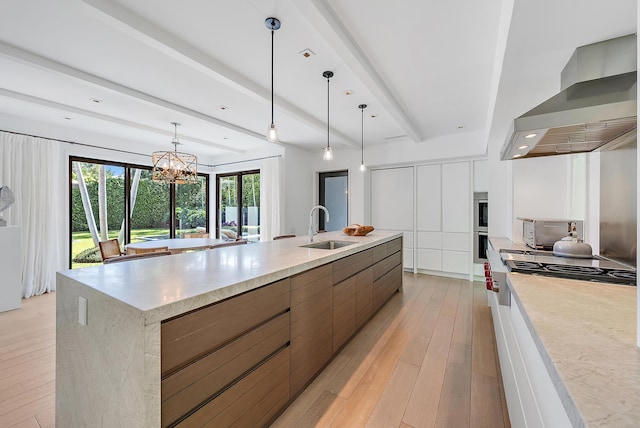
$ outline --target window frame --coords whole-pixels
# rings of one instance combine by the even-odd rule
[[[124,168],[124,232],[125,242],[120,244],[127,245],[131,239],[131,229],[130,225],[131,219],[130,205],[131,197],[131,169],[153,170],[152,166],[136,164],[132,163],[90,158],[78,156],[69,156],[68,169],[68,186],[69,195],[68,200],[69,254],[69,269],[72,269],[73,233],[73,183],[72,179],[73,175],[73,162],[89,163],[107,165]],[[171,239],[174,239],[176,235],[177,219],[177,197],[176,195],[177,185],[172,182],[169,186],[169,208],[170,212],[169,227],[169,234]],[[197,176],[205,178],[205,190],[206,200],[205,204],[206,232],[210,231],[210,175],[198,172]]]
[[[220,239],[221,215],[220,197],[221,195],[221,179],[228,177],[237,177],[237,197],[236,201],[237,209],[236,218],[239,219],[237,239],[241,239],[242,235],[243,218],[242,214],[243,204],[242,206],[243,184],[242,176],[256,174],[260,175],[260,169],[251,169],[253,170],[248,170],[224,173],[216,174],[216,211],[215,234],[216,239]]]

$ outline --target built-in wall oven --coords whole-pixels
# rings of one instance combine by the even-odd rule
[[[473,219],[474,229],[474,237],[473,241],[474,249],[474,263],[484,263],[487,259],[488,237],[488,192],[474,192],[474,215]]]

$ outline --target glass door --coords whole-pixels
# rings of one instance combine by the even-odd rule
[[[71,216],[70,220],[71,238],[71,267],[75,268],[102,264],[98,242],[118,238],[120,245],[124,244],[125,228],[125,167],[120,165],[76,160],[71,162],[71,195],[70,206]]]
[[[339,171],[323,173],[319,173],[319,203],[328,209],[330,222],[325,222],[324,210],[319,210],[319,230],[330,231],[340,231],[348,225],[348,171]]]

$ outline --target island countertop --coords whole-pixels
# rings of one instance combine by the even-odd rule
[[[354,244],[332,250],[305,248],[300,246],[308,243],[307,236],[195,252],[64,271],[58,274],[127,304],[141,312],[147,325],[242,293],[364,250],[402,236],[399,232],[375,230],[366,236],[347,236],[340,232],[321,233],[314,237],[314,241],[336,240],[353,242]]]
[[[538,276],[516,273],[508,273],[508,283],[513,296],[522,310],[524,319],[570,419],[575,426],[604,427],[640,427],[640,350],[636,345],[637,287]],[[489,238],[494,248],[521,248],[523,244],[514,244],[503,238]]]

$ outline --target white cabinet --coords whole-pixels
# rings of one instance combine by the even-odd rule
[[[556,388],[547,370],[529,329],[523,318],[522,311],[516,299],[512,297],[510,306],[498,305],[497,293],[487,291],[488,299],[491,309],[501,372],[511,425],[515,427],[549,427],[568,428],[572,425],[561,401]],[[507,283],[500,286],[508,287]]]
[[[437,164],[433,165],[421,166],[417,167],[417,181],[418,185],[417,200],[417,227],[418,231],[442,231],[442,188],[441,165]]]
[[[22,283],[22,267],[21,256],[22,252],[21,245],[21,227],[13,226],[11,227],[0,227],[0,274],[3,278],[0,282],[0,312],[18,308],[21,306]]]
[[[470,231],[471,215],[470,162],[458,162],[454,163],[426,165],[416,167],[416,193],[417,207],[416,211],[417,239],[417,268],[430,271],[438,271],[464,275],[469,274],[471,265]]]
[[[442,164],[442,230],[446,232],[469,232],[471,223],[470,210],[471,201],[470,182],[469,162],[458,162],[460,163]]]
[[[488,160],[477,160],[473,162],[474,179],[473,182],[473,192],[489,192],[489,164]]]
[[[413,252],[414,242],[413,238],[414,224],[414,167],[401,167],[395,168],[371,170],[371,219],[373,227],[380,229],[404,232],[403,240],[404,262],[404,268],[413,269]]]

